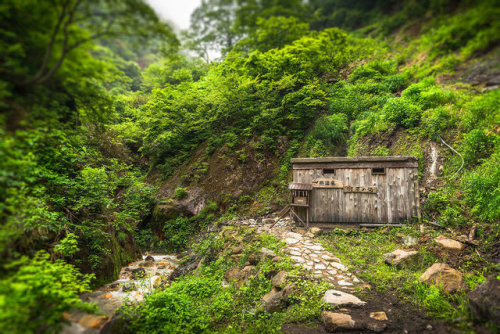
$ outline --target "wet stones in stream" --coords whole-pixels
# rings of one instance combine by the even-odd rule
[[[81,295],[82,300],[95,303],[98,308],[98,315],[93,315],[80,312],[69,313],[67,317],[72,324],[64,326],[61,333],[66,334],[86,333],[84,334],[98,333],[101,328],[113,317],[117,309],[126,301],[131,303],[135,303],[143,301],[145,295],[149,294],[159,287],[168,284],[168,277],[178,265],[176,256],[167,255],[149,255],[142,260],[134,262],[123,268],[119,275],[119,279],[100,288],[92,292]]]

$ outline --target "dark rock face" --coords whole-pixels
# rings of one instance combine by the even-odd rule
[[[488,278],[487,281],[478,286],[477,288],[468,294],[471,308],[476,318],[486,320],[491,320],[498,326],[500,326],[500,280],[493,278]]]

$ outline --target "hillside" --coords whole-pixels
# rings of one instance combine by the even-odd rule
[[[69,312],[93,310],[79,295],[121,278],[121,268],[149,253],[176,254],[180,260],[170,277],[160,277],[156,289],[142,303],[121,307],[119,317],[105,317],[103,332],[271,332],[378,331],[495,332],[498,328],[498,299],[488,312],[473,303],[476,288],[492,285],[485,295],[499,296],[500,254],[500,43],[500,7],[496,1],[319,1],[203,1],[192,15],[191,29],[176,36],[144,1],[56,1],[10,0],[0,6],[0,73],[0,227],[0,328],[2,332],[23,333],[59,332]],[[326,233],[299,228],[286,219],[274,226],[276,215],[288,202],[292,158],[329,156],[417,156],[422,221],[399,229],[336,229]],[[463,277],[459,290],[450,293],[437,284],[425,284],[417,281],[433,263],[446,263]],[[333,287],[355,294],[368,303],[362,310],[320,302],[322,296]],[[336,274],[308,271],[309,247],[319,247]],[[387,265],[383,255],[399,248],[419,252],[418,261],[401,266]],[[334,329],[324,317],[333,311],[352,316],[358,326]],[[459,253],[439,246],[443,236],[462,242]],[[384,310],[390,317],[386,322],[374,323],[367,314]],[[267,302],[276,293],[282,298],[276,307],[268,308]],[[337,282],[359,280],[352,289]],[[221,59],[208,59],[215,52]]]

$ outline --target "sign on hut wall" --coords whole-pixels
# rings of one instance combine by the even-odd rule
[[[323,178],[317,178],[312,181],[312,184],[314,188],[343,188],[343,185],[341,181],[329,178]]]
[[[377,187],[375,186],[347,186],[343,187],[344,192],[349,193],[376,193],[377,191]]]

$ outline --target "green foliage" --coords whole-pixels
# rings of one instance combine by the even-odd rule
[[[292,261],[281,253],[281,248],[285,245],[274,236],[264,234],[258,235],[248,228],[228,227],[220,234],[210,234],[194,247],[198,256],[202,256],[204,261],[195,274],[182,276],[164,290],[148,296],[144,303],[134,306],[123,307],[122,312],[129,323],[128,330],[135,333],[188,332],[267,333],[279,332],[282,325],[286,323],[315,321],[326,305],[320,300],[328,288],[328,284],[317,284],[311,280],[302,278],[302,270],[292,265]],[[260,307],[261,298],[271,290],[270,276],[280,270],[288,270],[292,277],[289,281],[296,284],[296,292],[291,298],[291,306],[283,311],[270,314],[262,311]],[[233,281],[226,282],[224,277],[227,270],[236,268],[251,256],[258,256],[262,247],[270,248],[284,259],[277,263],[265,258],[258,263],[254,274],[243,284]],[[241,244],[245,250],[238,264],[231,259],[228,251],[237,244]],[[236,240],[246,240],[240,243]]]
[[[181,200],[186,198],[188,194],[186,188],[181,187],[177,187],[174,192],[174,198]]]
[[[73,233],[68,233],[65,238],[60,241],[54,248],[54,251],[59,253],[66,257],[71,257],[76,253],[80,251],[78,247],[78,237]]]
[[[384,106],[382,110],[385,120],[395,125],[400,126],[407,128],[411,128],[415,127],[419,124],[422,112],[419,107],[408,100],[403,98],[394,98],[388,100]]]
[[[420,283],[418,279],[429,266],[440,260],[425,246],[419,246],[419,258],[415,263],[401,267],[390,266],[385,263],[382,255],[398,248],[404,247],[401,238],[396,235],[402,233],[418,238],[418,231],[414,226],[401,229],[379,230],[371,232],[335,230],[335,232],[322,237],[323,243],[330,248],[361,278],[375,285],[376,289],[383,292],[397,293],[411,302],[427,311],[430,315],[450,321],[460,317],[470,319],[471,315],[466,303],[461,295],[448,295],[437,288]],[[480,274],[470,279],[475,281],[474,287],[485,277]]]
[[[59,330],[64,320],[63,313],[76,309],[89,312],[94,310],[93,306],[83,302],[78,295],[89,290],[90,281],[94,275],[81,275],[77,269],[61,260],[53,262],[49,260],[49,255],[44,252],[38,252],[32,260],[24,257],[9,264],[7,269],[14,272],[9,276],[0,280],[0,331],[7,333],[31,333],[50,332]]]
[[[494,223],[499,221],[500,217],[500,170],[499,163],[500,153],[497,151],[478,168],[477,169],[467,173],[463,180],[463,186],[465,190],[466,200],[472,209],[471,212],[476,215],[481,219],[488,222]]]

